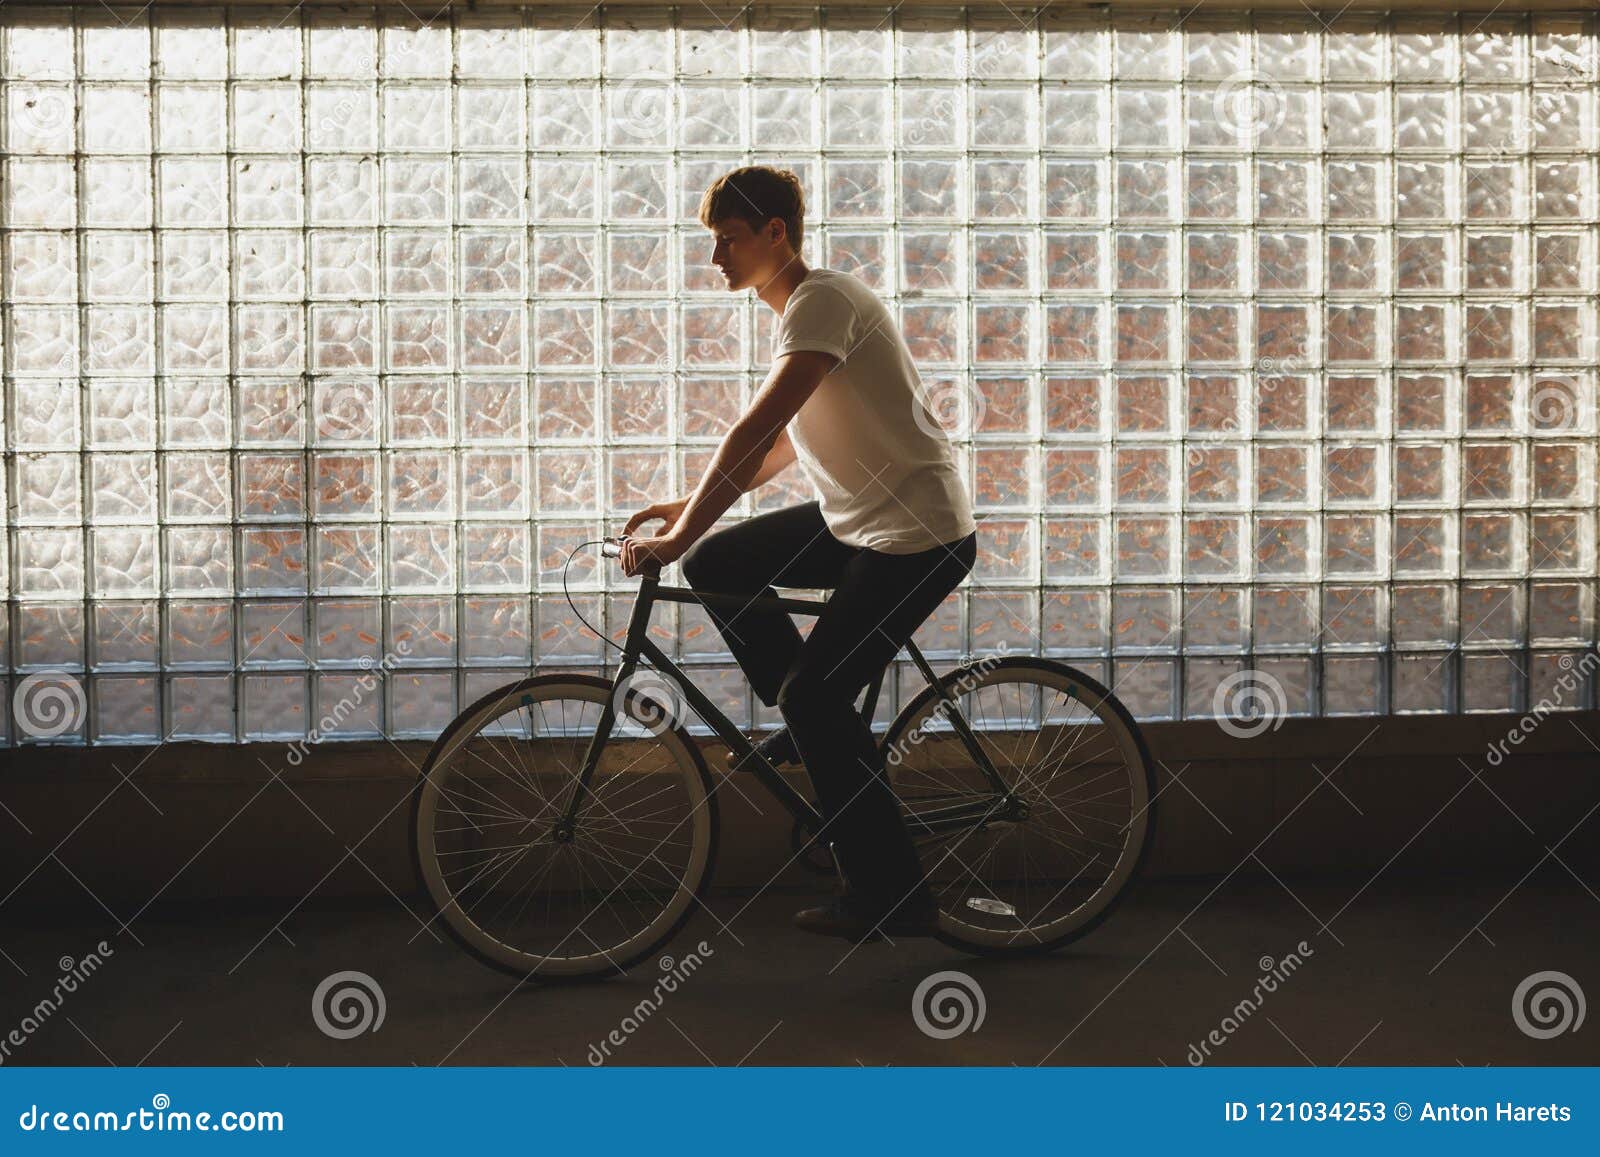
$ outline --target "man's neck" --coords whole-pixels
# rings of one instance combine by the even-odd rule
[[[810,271],[800,256],[797,255],[783,266],[757,290],[757,296],[779,315],[783,314],[788,300],[799,283]]]

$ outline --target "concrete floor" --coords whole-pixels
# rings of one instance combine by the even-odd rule
[[[1212,1056],[1209,1063],[1229,1065],[1570,1065],[1600,1063],[1600,1034],[1590,1029],[1539,1041],[1520,1032],[1512,1017],[1512,992],[1530,973],[1559,969],[1600,996],[1600,898],[1558,867],[1527,876],[1416,880],[1390,877],[1278,881],[1265,877],[1144,883],[1105,927],[1053,956],[1021,961],[975,960],[929,940],[859,948],[793,931],[786,921],[810,894],[720,895],[667,949],[679,958],[704,937],[714,952],[611,1056],[619,1064],[1177,1065],[1253,991],[1264,956],[1279,961],[1304,938],[1312,952]],[[8,1064],[227,1065],[341,1064],[578,1065],[650,993],[660,973],[656,960],[602,984],[520,989],[427,931],[400,901],[359,906],[319,904],[313,899],[284,918],[288,904],[149,910],[121,937],[114,921],[8,914],[0,970],[12,976],[0,1001],[0,1038],[52,990],[61,956],[79,959],[104,936],[115,954],[6,1059]],[[347,968],[369,973],[383,989],[387,1010],[380,1029],[342,1041],[323,1034],[311,1018],[312,994],[324,977]],[[913,992],[924,977],[946,968],[963,970],[983,988],[987,1014],[979,1030],[943,1040],[924,1035],[911,1016]]]

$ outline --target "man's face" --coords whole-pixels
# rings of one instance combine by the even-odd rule
[[[762,230],[754,230],[745,220],[733,218],[715,223],[711,228],[714,246],[710,262],[723,274],[726,288],[730,291],[765,285],[795,255],[783,236],[784,232],[781,221],[773,220]]]

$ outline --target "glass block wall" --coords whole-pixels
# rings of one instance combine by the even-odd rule
[[[809,190],[808,259],[860,275],[893,302],[984,517],[978,571],[920,635],[942,659],[1000,648],[1057,655],[1110,683],[1140,719],[1216,716],[1248,679],[1288,714],[1374,714],[1590,706],[1596,565],[1597,31],[1594,14],[1266,19],[1191,16],[1123,21],[1026,10],[818,12],[513,8],[398,25],[362,9],[31,10],[0,11],[3,287],[6,743],[431,736],[467,701],[539,664],[600,668],[606,656],[561,597],[562,563],[641,504],[691,484],[767,364],[771,313],[719,290],[694,209],[716,174],[752,159],[794,167]],[[664,607],[657,629],[742,721],[763,722],[702,615]],[[582,615],[617,632],[633,585],[586,553],[570,574]],[[795,486],[760,496],[757,508],[805,497]]]

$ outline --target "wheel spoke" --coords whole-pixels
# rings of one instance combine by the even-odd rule
[[[946,930],[962,943],[989,950],[1055,946],[1096,923],[1130,879],[1144,843],[1150,798],[1148,769],[1124,717],[1083,676],[1050,660],[1003,664],[986,672],[956,700],[984,754],[1025,814],[997,811],[988,825],[982,820],[914,838],[945,913]],[[890,778],[913,826],[918,811],[998,798],[952,724],[932,732],[938,700],[930,691],[896,721],[884,741],[885,751],[901,750],[900,763],[889,766]]]
[[[705,877],[715,805],[702,765],[676,732],[638,736],[615,729],[567,826],[562,822],[611,688],[595,680],[552,681],[546,676],[479,702],[425,768],[416,837],[425,883],[439,915],[476,953],[512,973],[560,976],[609,972],[649,951],[687,915]]]

